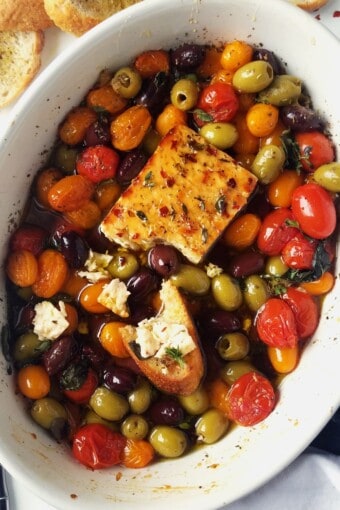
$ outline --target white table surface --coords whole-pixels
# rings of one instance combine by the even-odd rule
[[[303,453],[285,470],[265,485],[248,496],[224,508],[224,510],[340,510],[340,456],[323,453],[315,450],[311,453]],[[53,507],[41,500],[19,484],[7,473],[7,482],[10,501],[10,510],[57,510]],[[43,56],[42,69],[71,43],[75,40],[73,36],[64,34],[55,28],[47,30]],[[310,14],[315,17],[338,37],[340,38],[340,0],[330,0],[326,6]],[[11,108],[11,107],[0,110],[0,136]],[[339,63],[335,63],[334,76],[339,75],[336,67]]]

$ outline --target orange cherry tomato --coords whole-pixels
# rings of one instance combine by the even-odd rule
[[[50,378],[45,368],[40,365],[27,365],[19,370],[17,378],[18,386],[21,393],[28,398],[36,400],[45,397],[49,393],[51,384],[50,382]]]

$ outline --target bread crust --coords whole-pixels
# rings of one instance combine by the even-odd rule
[[[183,357],[183,364],[170,359],[164,360],[154,356],[146,359],[141,359],[136,353],[133,347],[133,342],[135,338],[136,328],[132,326],[127,326],[121,330],[126,348],[137,365],[147,378],[160,390],[170,394],[183,395],[189,395],[197,389],[205,373],[205,367],[204,360],[201,349],[199,337],[193,321],[188,311],[184,300],[178,289],[169,281],[163,282],[160,295],[163,306],[162,310],[157,317],[165,318],[168,322],[184,324],[197,347]]]
[[[324,6],[328,3],[328,0],[290,0],[292,3],[305,10],[310,12],[319,9]]]
[[[24,91],[35,76],[40,68],[41,64],[41,54],[44,43],[44,33],[41,31],[28,31],[24,32],[8,31],[0,32],[0,53],[2,58],[0,60],[0,108],[6,106],[16,98]]]
[[[80,36],[113,14],[139,1],[140,0],[50,0],[44,0],[45,9],[49,17],[53,20],[54,24],[64,31],[77,36]]]
[[[1,0],[0,5],[0,31],[37,31],[44,30],[54,25],[53,22],[46,12],[44,6],[44,0]]]

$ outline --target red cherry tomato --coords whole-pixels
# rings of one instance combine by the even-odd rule
[[[230,84],[221,83],[217,83],[211,84],[205,87],[200,94],[197,104],[197,108],[209,114],[214,122],[229,122],[235,115],[239,107],[239,101],[234,89]],[[195,114],[195,119],[198,125],[204,124],[201,119],[200,116]]]
[[[315,299],[308,293],[302,289],[298,289],[293,287],[289,287],[282,297],[292,310],[295,317],[297,331],[299,338],[306,338],[312,335],[316,329],[319,321],[319,310]]]
[[[291,206],[293,214],[303,232],[309,236],[318,239],[324,239],[332,234],[336,226],[336,211],[334,203],[329,192],[319,185],[315,183],[308,183],[296,188],[293,193]]]
[[[270,414],[274,407],[276,402],[276,396],[272,385],[269,380],[253,371],[245,374],[238,378],[232,385],[228,393],[228,415],[230,419],[243,426],[252,426],[262,421]]]
[[[97,145],[86,148],[82,151],[79,156],[76,163],[76,169],[77,173],[86,177],[94,183],[98,183],[104,180],[112,179],[115,176],[119,162],[119,156],[116,151],[103,145]]]
[[[98,469],[107,468],[120,463],[122,458],[124,448],[126,443],[126,439],[122,434],[113,431],[105,425],[93,423],[81,427],[75,434],[73,438],[72,451],[75,458],[84,465],[92,469]]]
[[[298,337],[296,321],[294,314],[290,306],[283,300],[279,298],[270,298],[265,303],[258,311],[255,322],[258,335],[263,342],[270,346],[282,348],[285,347],[295,347],[298,341]]]
[[[313,266],[313,262],[316,248],[316,244],[314,240],[309,240],[301,234],[299,234],[290,240],[284,247],[282,251],[282,258],[286,265],[291,268],[296,269],[311,269]]]
[[[93,369],[89,368],[86,379],[80,387],[80,388],[72,390],[68,389],[63,390],[64,395],[73,402],[80,404],[86,404],[97,387],[98,385],[98,377],[96,373]]]
[[[322,165],[334,161],[335,154],[333,145],[330,139],[322,133],[318,131],[312,131],[308,132],[303,132],[295,134],[295,140],[298,145],[300,154],[300,161],[305,171],[312,172]]]
[[[294,225],[294,217],[291,211],[287,208],[279,208],[272,211],[264,218],[259,231],[257,239],[257,244],[260,251],[269,256],[280,254],[284,246],[295,236],[300,232]]]

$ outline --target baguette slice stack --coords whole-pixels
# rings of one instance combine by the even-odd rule
[[[159,389],[167,393],[179,395],[188,395],[194,392],[198,387],[203,377],[205,369],[198,334],[193,321],[188,311],[183,297],[178,289],[168,280],[163,282],[160,294],[162,305],[161,310],[157,316],[157,320],[170,324],[179,324],[185,326],[196,347],[180,359],[162,358],[154,356],[146,358],[141,358],[136,351],[134,345],[136,338],[137,328],[133,326],[127,326],[122,329],[123,338],[127,349],[134,360],[140,369],[151,382]]]

